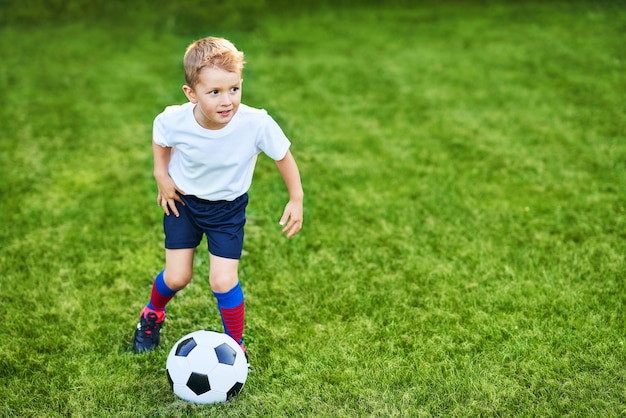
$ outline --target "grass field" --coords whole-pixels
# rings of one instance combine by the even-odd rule
[[[0,3],[0,210],[0,417],[265,416],[269,417],[568,416],[618,417],[626,415],[626,48],[626,4],[622,1],[555,2],[441,1],[351,5],[275,7],[252,1],[242,12],[225,3],[216,19],[209,9],[193,14],[190,0],[118,15],[114,1],[81,17],[78,0],[63,10],[32,0],[15,9],[10,0]],[[181,53],[192,40],[205,35],[227,36],[246,53],[244,103],[269,110],[291,139],[305,187],[305,229],[293,240],[281,238],[278,223],[287,196],[276,169],[268,157],[259,160],[252,189],[241,277],[247,304],[246,340],[254,368],[241,395],[225,405],[198,406],[178,400],[169,389],[164,368],[168,350],[182,335],[197,329],[222,329],[207,281],[208,259],[203,243],[197,254],[195,280],[170,303],[161,348],[147,355],[134,355],[129,347],[138,312],[147,301],[153,277],[163,266],[161,211],[156,205],[150,145],[152,119],[167,105],[183,102]]]

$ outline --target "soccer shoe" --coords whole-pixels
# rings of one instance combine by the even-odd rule
[[[140,320],[135,331],[133,345],[136,352],[146,352],[154,350],[158,345],[160,341],[160,333],[165,317],[165,312],[159,312],[145,307],[141,313]]]

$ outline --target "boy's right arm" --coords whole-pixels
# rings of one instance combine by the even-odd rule
[[[176,217],[180,216],[174,202],[177,201],[184,205],[184,202],[179,195],[179,193],[183,195],[186,193],[179,189],[169,174],[168,169],[171,153],[171,147],[163,147],[153,142],[152,144],[154,161],[154,176],[158,186],[157,204],[162,207],[166,215],[170,216],[170,208]]]

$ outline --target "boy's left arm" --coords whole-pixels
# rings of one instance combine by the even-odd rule
[[[301,230],[303,222],[303,199],[304,195],[299,172],[297,165],[290,151],[287,151],[286,156],[281,160],[275,162],[289,192],[289,201],[285,207],[284,211],[279,223],[283,226],[282,233],[286,233],[286,237],[291,238]]]

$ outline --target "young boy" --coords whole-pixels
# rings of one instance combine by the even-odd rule
[[[159,343],[166,305],[192,278],[194,252],[203,236],[207,236],[210,264],[209,281],[225,331],[245,350],[243,343],[244,319],[244,298],[238,277],[238,265],[242,250],[249,188],[258,154],[262,152],[274,159],[288,190],[289,198],[279,223],[283,227],[282,231],[289,239],[301,230],[303,219],[303,194],[298,167],[289,149],[290,143],[276,122],[263,110],[253,108],[241,103],[243,55],[231,42],[222,38],[208,37],[192,43],[184,55],[185,83],[183,90],[189,102],[183,105],[167,107],[154,121],[153,134],[154,175],[158,186],[157,204],[164,209],[165,269],[156,276],[147,306],[143,308],[134,337],[134,349],[139,352],[154,350]]]

